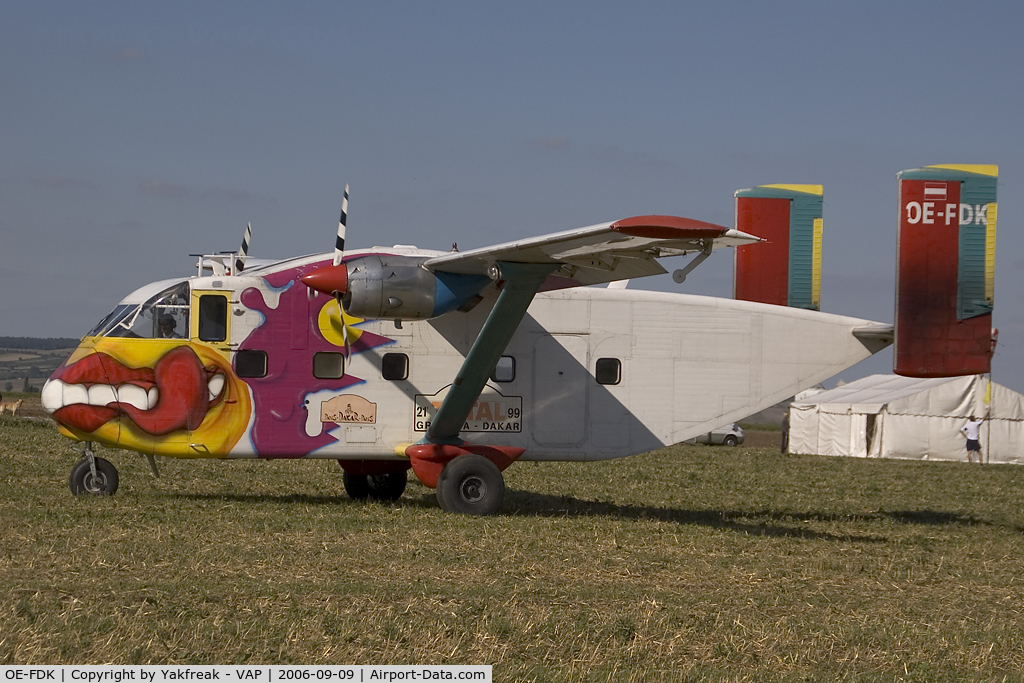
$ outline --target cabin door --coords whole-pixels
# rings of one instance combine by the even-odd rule
[[[540,444],[556,446],[580,445],[586,440],[588,431],[587,418],[588,341],[586,336],[566,335],[544,335],[537,340],[534,350],[534,379],[532,427],[533,438]]]

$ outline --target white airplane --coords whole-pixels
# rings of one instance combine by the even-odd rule
[[[671,216],[641,216],[463,252],[443,252],[400,246],[345,252],[348,194],[346,188],[335,253],[260,263],[247,260],[249,230],[238,254],[199,257],[198,275],[152,283],[130,294],[93,328],[45,385],[41,400],[65,436],[85,442],[84,457],[71,471],[72,493],[113,494],[119,483],[115,467],[92,452],[92,442],[143,453],[158,475],[154,455],[184,458],[331,458],[341,463],[346,491],[354,498],[398,499],[405,489],[408,470],[435,492],[442,509],[465,514],[494,514],[505,496],[502,471],[517,459],[588,461],[628,456],[682,441],[756,412],[827,379],[898,339],[897,359],[910,355],[901,372],[973,374],[991,358],[991,293],[962,319],[963,311],[919,313],[922,305],[902,298],[895,326],[818,311],[822,187],[778,185],[737,192],[737,229]],[[995,167],[953,166],[903,172],[904,216],[901,235],[900,271],[920,266],[912,230],[936,210],[925,201],[931,185],[945,186],[943,215],[959,210],[948,240],[972,230],[957,193],[991,180],[991,193],[971,203],[971,217],[984,214],[993,236],[982,248],[994,250]],[[694,257],[675,276],[679,282],[715,248],[737,247],[736,291],[745,301],[623,288],[623,281],[666,272],[657,259],[691,253]],[[954,330],[936,345],[932,317]],[[900,289],[920,297],[921,289],[901,279]],[[925,234],[923,244],[934,253],[935,236]],[[965,328],[980,351],[967,350]]]

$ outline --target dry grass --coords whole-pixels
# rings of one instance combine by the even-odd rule
[[[344,495],[334,462],[161,462],[164,477],[153,479],[144,460],[128,453],[104,452],[121,470],[122,488],[114,498],[73,498],[66,489],[67,472],[78,455],[45,423],[0,419],[0,663],[493,663],[496,681],[875,681],[1020,680],[1024,664],[1024,592],[1022,578],[1024,468],[781,456],[775,450],[677,447],[622,461],[584,465],[522,463],[505,472],[509,489],[503,514],[484,519],[449,516],[438,510],[431,491],[414,483],[396,506],[351,502]]]

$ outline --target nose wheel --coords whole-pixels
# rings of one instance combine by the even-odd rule
[[[91,448],[91,443],[87,443],[85,449],[85,456],[72,468],[69,478],[69,489],[75,495],[113,495],[118,488],[119,480],[117,469],[109,461],[95,456]]]

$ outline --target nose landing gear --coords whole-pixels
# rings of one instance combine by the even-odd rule
[[[74,495],[113,495],[117,490],[119,483],[118,471],[111,462],[94,455],[91,442],[85,442],[84,457],[72,468],[69,478],[69,488]]]

